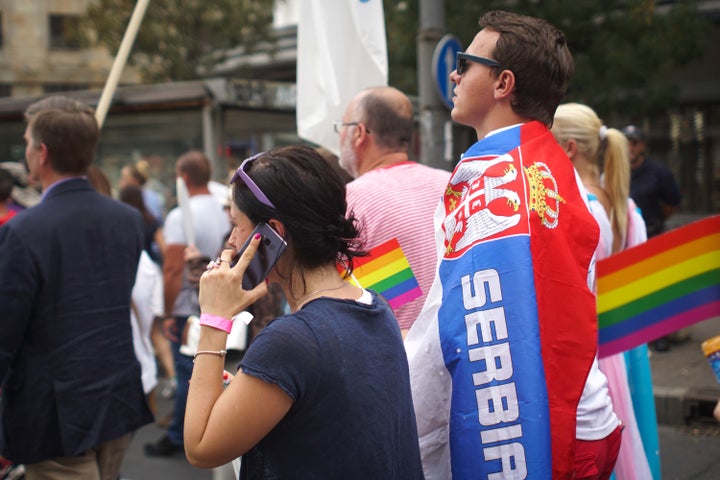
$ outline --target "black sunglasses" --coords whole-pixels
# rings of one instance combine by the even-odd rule
[[[457,52],[456,59],[457,57],[456,68],[457,74],[461,76],[466,72],[469,67],[469,62],[479,63],[489,67],[496,68],[500,68],[501,64],[494,60],[469,54],[464,52]]]

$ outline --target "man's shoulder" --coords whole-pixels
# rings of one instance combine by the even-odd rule
[[[168,221],[178,221],[180,218],[181,213],[180,208],[179,206],[176,206],[169,211],[167,215],[166,216],[165,223],[166,225]]]
[[[413,172],[417,172],[423,175],[429,175],[439,177],[449,176],[450,172],[449,170],[433,167],[416,162],[408,162],[408,170]]]
[[[135,208],[91,190],[87,192],[69,192],[69,195],[79,195],[70,202],[58,202],[51,198],[45,200],[32,207],[20,212],[7,222],[6,226],[11,229],[23,241],[33,242],[46,236],[48,232],[56,232],[52,235],[66,236],[70,238],[76,235],[78,227],[89,222],[101,230],[117,229],[118,225],[123,227],[116,231],[127,233],[142,231],[142,216]]]
[[[212,215],[225,215],[222,204],[216,196],[212,194],[203,194],[201,195],[195,195],[190,198],[190,204],[193,211],[200,211]]]
[[[407,161],[390,167],[374,169],[366,173],[347,184],[348,190],[363,190],[371,188],[376,188],[386,184],[390,186],[401,184],[410,184],[415,185],[418,180],[427,181],[437,180],[442,181],[448,179],[450,175],[449,171],[424,165],[414,161]]]
[[[102,216],[119,220],[138,222],[138,224],[142,224],[142,217],[139,211],[135,208],[125,203],[106,196],[92,190],[87,198],[92,201]],[[77,214],[82,215],[84,210],[78,210]]]

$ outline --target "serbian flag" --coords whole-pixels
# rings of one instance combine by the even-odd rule
[[[409,332],[406,341],[421,452],[426,479],[527,478],[572,478],[577,406],[596,351],[597,333],[595,298],[588,287],[589,269],[600,232],[580,193],[573,166],[543,123],[532,122],[500,131],[476,143],[464,155],[452,175],[443,202],[436,213],[437,239],[442,248],[437,274],[422,313]]]
[[[598,313],[600,329],[599,334],[599,356],[602,357],[625,351],[701,321],[720,315],[720,216],[714,216],[693,223],[653,238],[644,243],[598,262],[597,267]]]
[[[394,310],[411,301],[421,296],[422,292],[397,239],[394,238],[371,249],[366,257],[358,257],[353,259],[354,267],[352,281],[363,288],[373,290],[383,297]],[[339,272],[344,273],[344,267],[338,266]]]

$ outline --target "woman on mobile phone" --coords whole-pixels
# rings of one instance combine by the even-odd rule
[[[281,285],[292,312],[273,321],[258,334],[247,350],[237,374],[223,391],[224,347],[232,316],[248,307],[268,291],[264,281],[250,291],[242,288],[243,275],[265,237],[256,232],[235,266],[230,267],[236,250],[226,250],[200,279],[200,297],[202,330],[190,385],[185,422],[185,450],[190,463],[203,468],[216,467],[243,455],[240,478],[423,478],[409,380],[407,361],[398,325],[389,306],[375,294],[345,281],[336,268],[337,263],[347,264],[351,271],[353,257],[361,254],[353,215],[347,216],[344,184],[314,149],[294,145],[259,154],[244,161],[231,181],[233,192],[231,245],[237,250],[261,222],[267,223],[288,245],[267,276],[267,282]]]

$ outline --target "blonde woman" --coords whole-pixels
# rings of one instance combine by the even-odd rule
[[[646,241],[645,225],[633,200],[629,198],[630,170],[627,139],[619,130],[606,127],[594,111],[588,106],[576,103],[560,104],[555,114],[551,131],[571,160],[586,190],[589,206],[600,227],[600,239],[595,255],[598,261],[622,250]],[[625,354],[617,354],[600,359],[600,367],[607,377],[614,408],[625,426],[620,453],[615,468],[615,475],[618,480],[637,478],[651,478],[651,468],[658,461],[653,444],[657,446],[657,430],[655,426],[653,431],[640,431],[633,406],[640,399],[631,397]],[[640,346],[633,357],[636,361],[647,363],[647,346]],[[633,384],[646,379],[632,379]],[[654,418],[654,404],[651,403]]]

